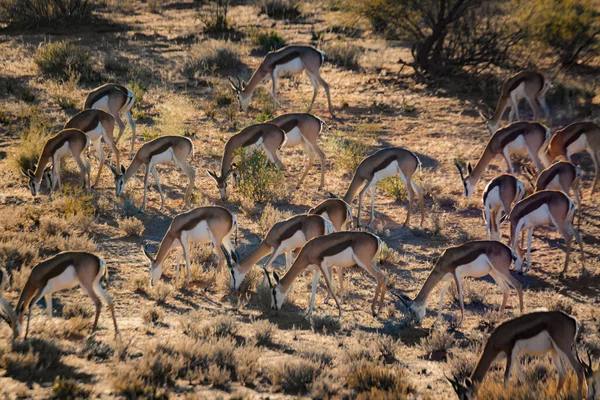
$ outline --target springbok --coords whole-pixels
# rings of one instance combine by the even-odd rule
[[[371,308],[373,316],[377,316],[381,311],[387,286],[385,281],[385,277],[376,264],[376,257],[380,253],[382,245],[380,239],[375,235],[365,232],[337,232],[314,238],[306,243],[285,275],[280,279],[277,273],[273,272],[275,285],[271,280],[268,270],[264,270],[272,292],[271,309],[276,310],[281,309],[286,296],[290,289],[293,282],[300,273],[306,270],[314,270],[313,285],[313,293],[315,292],[321,271],[323,273],[329,293],[334,299],[338,307],[340,319],[342,315],[342,309],[340,301],[333,291],[329,271],[330,267],[346,268],[356,264],[373,276],[377,283],[376,289]],[[309,307],[308,316],[312,313],[314,298],[314,293]]]
[[[336,232],[347,230],[347,226],[352,223],[352,210],[350,205],[341,199],[337,198],[331,198],[323,201],[316,206],[310,209],[306,214],[314,214],[319,215],[331,222]]]
[[[92,253],[77,251],[69,251],[60,253],[40,263],[33,268],[20,294],[15,313],[11,313],[13,319],[12,323],[18,338],[21,334],[24,314],[28,309],[28,314],[25,337],[27,339],[29,328],[32,308],[41,298],[45,296],[48,316],[52,318],[52,293],[80,285],[82,289],[92,300],[96,307],[95,320],[91,331],[94,332],[97,326],[102,305],[101,298],[108,304],[112,317],[115,331],[115,335],[119,335],[113,301],[106,293],[99,282],[102,276],[108,281],[108,273],[106,265],[103,259]]]
[[[111,83],[107,83],[89,92],[84,103],[84,109],[100,109],[111,114],[119,127],[119,134],[115,143],[119,142],[125,128],[125,124],[120,118],[120,114],[124,115],[128,122],[132,131],[130,156],[130,160],[134,154],[134,148],[136,133],[136,126],[133,120],[131,110],[134,104],[134,95],[130,90],[123,86]]]
[[[214,276],[222,267],[224,260],[223,247],[228,251],[234,250],[230,240],[231,235],[235,230],[237,235],[238,224],[235,215],[223,207],[217,206],[207,206],[197,208],[175,216],[161,242],[156,256],[151,256],[146,247],[142,246],[143,253],[150,262],[151,286],[161,279],[164,262],[174,246],[180,245],[185,259],[188,284],[191,280],[191,269],[189,257],[189,242],[212,243],[219,259],[218,266]],[[180,263],[178,259],[176,270],[176,282],[179,278]],[[211,279],[206,288],[212,283]]]
[[[516,289],[518,294],[520,312],[523,313],[523,299],[522,286],[510,273],[510,267],[514,259],[514,255],[509,247],[497,241],[472,241],[459,246],[447,248],[438,259],[416,298],[412,301],[404,296],[395,294],[421,324],[426,314],[426,302],[433,289],[441,282],[444,284],[441,290],[438,314],[434,324],[441,318],[444,297],[453,280],[456,283],[461,312],[460,324],[464,319],[464,308],[462,286],[462,278],[467,276],[479,278],[489,274],[502,290],[503,296],[500,312],[504,311],[510,292],[509,285]]]
[[[409,203],[407,209],[407,213],[404,225],[408,226],[414,201],[415,192],[420,204],[421,218],[421,226],[424,220],[424,205],[423,190],[418,186],[414,180],[414,174],[421,165],[417,156],[410,151],[402,148],[393,147],[380,150],[362,160],[357,168],[350,185],[343,199],[346,203],[351,204],[353,200],[360,188],[357,218],[357,228],[361,228],[361,213],[363,196],[367,190],[371,189],[371,217],[367,225],[370,225],[374,219],[374,207],[376,183],[381,180],[392,176],[399,175],[405,185],[408,195]]]
[[[491,180],[487,185],[483,193],[483,200],[484,210],[483,214],[486,225],[486,241],[489,237],[493,240],[500,241],[500,225],[502,216],[501,211],[507,216],[509,215],[513,204],[518,202],[524,197],[526,192],[524,184],[519,180],[513,176],[508,174],[502,174]]]
[[[227,181],[235,166],[234,161],[234,154],[237,149],[246,148],[247,154],[252,151],[262,148],[269,160],[275,164],[280,169],[284,169],[279,152],[280,147],[284,144],[286,137],[285,132],[279,127],[275,125],[266,123],[260,124],[252,125],[233,135],[227,142],[225,146],[221,162],[221,175],[219,176],[213,171],[207,171],[210,177],[214,179],[220,192],[221,200],[226,201],[228,196]]]
[[[116,195],[118,198],[122,194],[126,183],[135,175],[142,165],[146,166],[144,181],[144,190],[143,203],[139,210],[142,213],[146,206],[148,182],[150,172],[152,172],[160,194],[161,200],[161,210],[164,208],[165,200],[155,165],[173,161],[189,179],[189,183],[185,196],[185,203],[184,207],[188,207],[194,186],[195,172],[187,159],[193,157],[194,149],[192,141],[188,138],[181,136],[162,136],[144,144],[136,153],[127,170],[122,164],[119,171],[111,165],[109,166],[114,176]]]
[[[543,225],[553,224],[557,229],[566,242],[567,246],[564,267],[560,275],[564,276],[567,269],[571,247],[571,236],[574,236],[579,245],[581,253],[582,272],[585,268],[585,259],[581,237],[572,224],[576,208],[575,204],[564,192],[553,190],[543,190],[535,193],[517,203],[512,209],[509,217],[510,225],[510,244],[517,257],[515,265],[519,274],[526,274],[531,267],[530,255],[531,251],[531,244],[534,228]],[[527,268],[523,271],[524,252],[518,244],[518,238],[521,231],[527,231]]]
[[[115,118],[110,114],[100,109],[87,109],[80,112],[73,117],[65,124],[64,129],[72,128],[80,130],[86,134],[95,148],[97,153],[99,166],[97,175],[92,186],[98,185],[101,172],[104,166],[104,162],[106,158],[103,149],[102,138],[111,151],[115,154],[116,160],[116,165],[120,165],[120,161],[119,152],[114,140],[113,134],[115,122]]]
[[[318,145],[318,138],[323,126],[323,121],[316,117],[310,114],[302,113],[304,114],[285,114],[265,122],[279,126],[285,133],[286,139],[283,145],[285,147],[292,147],[302,145],[309,158],[308,163],[304,172],[296,185],[296,189],[299,189],[314,162],[315,155],[319,158],[321,170],[321,178],[318,190],[322,190],[324,186],[325,160],[325,154]]]
[[[581,205],[580,188],[579,184],[582,176],[582,171],[572,163],[568,161],[559,161],[554,163],[540,173],[535,181],[532,185],[535,192],[543,190],[559,190],[564,192],[565,194],[569,195],[572,188],[575,199],[579,215],[579,220],[581,217]],[[533,171],[529,170],[528,172],[531,177],[534,176]]]
[[[43,148],[34,172],[30,170],[20,172],[29,179],[28,185],[33,196],[36,196],[40,189],[40,185],[45,173],[45,169],[48,163],[52,163],[50,192],[60,189],[61,185],[60,176],[60,159],[70,154],[79,166],[81,177],[81,183],[87,189],[89,189],[90,175],[90,166],[84,154],[89,145],[89,139],[81,130],[69,128],[61,131],[47,140]]]
[[[567,373],[562,359],[566,359],[575,371],[578,379],[578,393],[581,398],[584,376],[584,369],[573,353],[577,331],[577,321],[572,317],[560,311],[539,311],[522,315],[516,318],[504,322],[494,329],[487,341],[479,360],[471,375],[462,382],[455,377],[449,380],[457,394],[459,399],[463,400],[475,398],[478,387],[482,382],[493,362],[506,356],[506,367],[504,377],[504,385],[508,385],[513,367],[515,364],[522,383],[526,382],[518,357],[525,354],[530,355],[544,355],[550,352],[559,376],[557,392],[561,390],[566,379]]]
[[[504,82],[501,94],[499,98],[497,106],[493,115],[486,125],[492,135],[498,128],[502,117],[506,109],[510,107],[509,121],[512,122],[520,119],[518,108],[519,102],[525,97],[534,114],[534,119],[538,119],[538,103],[542,107],[545,119],[550,113],[545,98],[546,93],[551,86],[550,82],[540,73],[533,71],[522,71],[511,77]]]
[[[593,162],[595,170],[595,175],[594,182],[590,196],[595,192],[600,181],[599,173],[600,165],[600,126],[594,122],[588,121],[574,123],[556,132],[550,140],[546,152],[547,160],[544,165],[548,167],[552,161],[562,158],[565,158],[572,162],[572,155],[585,150],[588,152]]]
[[[228,264],[231,274],[231,286],[233,290],[238,290],[244,278],[253,266],[270,252],[272,252],[265,263],[265,268],[269,268],[275,259],[281,254],[285,254],[286,262],[286,270],[291,267],[293,259],[292,252],[297,249],[302,247],[307,241],[315,237],[328,234],[333,232],[334,228],[332,224],[321,216],[300,214],[274,224],[260,244],[253,249],[248,255],[240,260],[239,254],[230,251],[231,258],[235,260],[233,264],[229,259]]]
[[[330,95],[329,86],[321,76],[319,71],[324,62],[325,53],[310,46],[287,46],[275,51],[269,52],[255,71],[247,84],[243,83],[238,76],[238,84],[234,83],[230,78],[229,80],[233,89],[237,94],[240,105],[240,110],[247,112],[253,91],[263,82],[267,82],[272,79],[273,87],[272,94],[274,102],[274,110],[276,110],[278,102],[276,96],[277,80],[279,76],[290,74],[296,74],[305,71],[314,89],[312,99],[308,111],[310,112],[316,98],[319,86],[323,86],[327,96],[329,110],[330,114],[334,117]]]
[[[543,170],[546,161],[544,150],[551,136],[550,131],[544,125],[534,122],[516,122],[498,130],[491,136],[482,154],[473,168],[469,162],[467,165],[468,176],[464,176],[462,168],[458,163],[454,163],[460,174],[464,187],[465,197],[470,197],[487,166],[499,155],[503,157],[510,174],[514,176],[514,170],[509,156],[514,153],[526,153],[529,155],[539,171]]]

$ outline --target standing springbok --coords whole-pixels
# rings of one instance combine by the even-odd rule
[[[227,181],[235,166],[234,161],[234,154],[237,149],[246,148],[247,154],[260,148],[264,151],[269,160],[275,164],[280,169],[284,169],[279,152],[280,147],[284,144],[286,137],[284,130],[274,124],[260,124],[252,125],[233,135],[227,142],[225,146],[221,162],[221,175],[219,176],[213,171],[207,171],[210,177],[214,179],[220,192],[221,200],[226,201],[228,196]]]
[[[134,95],[130,90],[123,86],[111,83],[107,83],[89,92],[84,103],[84,109],[100,109],[109,113],[113,116],[119,127],[119,134],[115,142],[118,143],[123,133],[126,124],[120,119],[120,114],[124,115],[128,122],[132,131],[130,156],[130,160],[134,154],[134,148],[136,133],[136,126],[133,120],[131,110],[134,104]]]
[[[297,249],[302,247],[307,241],[315,237],[328,234],[334,232],[334,228],[332,224],[321,216],[301,214],[303,215],[297,215],[274,224],[260,244],[253,249],[248,255],[241,260],[238,254],[230,251],[231,256],[235,261],[234,263],[228,262],[232,278],[231,283],[232,289],[238,290],[243,280],[252,267],[261,259],[271,252],[263,267],[269,269],[274,260],[281,254],[285,254],[286,264],[286,270],[291,267],[293,259],[292,252]]]
[[[410,151],[402,148],[393,147],[380,150],[362,160],[356,171],[349,187],[343,199],[346,203],[351,204],[359,189],[363,187],[359,194],[359,200],[357,216],[357,228],[361,228],[361,220],[360,216],[361,212],[363,196],[367,190],[371,189],[371,198],[372,202],[371,211],[371,217],[367,226],[373,222],[374,218],[374,207],[376,183],[381,180],[392,176],[399,175],[405,185],[408,195],[409,203],[407,209],[407,213],[404,225],[408,226],[414,201],[415,192],[420,204],[421,218],[421,226],[424,220],[424,205],[423,190],[418,186],[414,180],[414,175],[421,164],[417,156]]]
[[[322,190],[324,186],[325,161],[325,154],[318,145],[318,138],[323,126],[323,121],[311,114],[303,113],[301,114],[285,114],[265,122],[279,126],[285,133],[286,139],[283,145],[285,147],[292,147],[302,145],[309,158],[308,163],[304,172],[296,185],[296,189],[299,189],[314,162],[315,155],[319,158],[321,171],[320,185],[317,190]]]
[[[18,326],[16,322],[17,320],[16,315],[13,309],[7,301],[3,297],[3,293],[6,287],[9,278],[6,270],[0,267],[0,311],[3,311],[7,316],[0,314],[0,318],[4,319],[11,327],[13,331],[13,337],[16,338],[19,336],[20,329],[20,325]]]
[[[534,114],[534,119],[537,119],[538,113],[538,103],[542,107],[545,119],[549,114],[549,110],[545,98],[546,93],[551,86],[549,81],[540,73],[533,71],[522,71],[511,77],[504,82],[501,94],[499,98],[497,106],[493,115],[487,124],[490,133],[494,133],[498,128],[502,117],[506,109],[510,107],[509,121],[512,122],[520,119],[518,108],[519,102],[525,97]]]
[[[449,379],[460,400],[474,399],[479,385],[481,384],[493,362],[506,356],[506,367],[504,377],[504,385],[508,385],[514,364],[516,365],[522,384],[526,382],[518,357],[522,355],[544,355],[550,352],[559,376],[557,391],[562,390],[567,374],[563,361],[565,358],[576,372],[578,381],[578,394],[581,398],[584,376],[584,369],[573,353],[577,331],[577,321],[572,317],[560,311],[539,311],[522,315],[516,318],[504,322],[494,329],[487,341],[479,360],[470,377],[460,383],[456,377]]]
[[[582,359],[576,352],[577,359],[582,366],[584,370],[587,386],[587,400],[597,400],[600,396],[600,369],[593,371],[593,364],[590,351],[587,351],[587,362]]]
[[[323,201],[315,207],[310,209],[306,214],[314,214],[322,216],[325,219],[331,222],[336,232],[347,230],[347,226],[352,223],[352,210],[350,205],[341,199],[337,198],[331,198]]]
[[[119,171],[110,164],[110,168],[114,176],[116,193],[117,198],[121,195],[124,189],[125,184],[135,175],[142,165],[145,165],[144,190],[143,202],[140,208],[140,213],[144,210],[146,205],[149,174],[152,172],[160,194],[161,200],[161,210],[163,209],[165,202],[164,194],[160,185],[158,174],[156,169],[156,165],[166,163],[173,161],[189,179],[189,183],[185,196],[185,203],[184,207],[188,207],[194,186],[195,172],[188,159],[193,157],[194,149],[192,141],[188,138],[181,136],[162,136],[144,144],[136,153],[127,170],[122,164]]]
[[[517,122],[496,131],[489,140],[482,154],[473,168],[469,162],[467,165],[468,176],[464,176],[462,168],[457,162],[455,164],[460,174],[464,187],[465,196],[468,198],[472,195],[478,182],[486,168],[498,155],[502,155],[506,163],[509,173],[514,175],[514,170],[509,156],[514,153],[526,153],[529,155],[539,171],[544,169],[541,159],[545,163],[545,156],[544,151],[547,144],[550,139],[550,132],[544,125],[534,122]]]
[[[582,173],[580,169],[572,163],[568,161],[560,161],[554,163],[540,173],[533,185],[534,192],[545,190],[559,190],[564,192],[565,194],[569,195],[572,188],[573,192],[575,198],[578,212],[581,218],[580,210],[581,212],[580,182]],[[534,176],[533,171],[528,171],[530,176]]]
[[[45,169],[48,163],[52,163],[50,192],[60,189],[61,185],[60,176],[60,159],[70,154],[75,160],[79,167],[81,176],[81,183],[87,189],[89,189],[90,177],[90,166],[84,154],[89,145],[89,139],[81,130],[69,128],[62,130],[54,136],[50,137],[45,143],[34,172],[30,170],[20,172],[29,179],[28,185],[34,197],[39,193],[41,181],[44,177]]]
[[[519,274],[526,274],[531,267],[530,255],[531,251],[531,244],[534,228],[538,226],[553,224],[557,229],[566,242],[567,246],[564,267],[560,275],[564,276],[567,269],[571,247],[571,236],[574,236],[579,245],[581,253],[582,272],[585,268],[585,259],[581,237],[572,224],[576,208],[575,204],[564,192],[553,190],[543,190],[535,193],[517,203],[513,208],[509,216],[510,226],[510,244],[517,257],[515,265]],[[523,271],[524,252],[518,244],[518,238],[521,231],[527,231],[527,268]]]
[[[245,84],[237,77],[238,82],[236,85],[230,78],[229,80],[238,97],[240,104],[240,109],[245,112],[247,111],[253,91],[263,82],[272,81],[273,87],[272,94],[274,102],[274,110],[276,110],[278,103],[276,97],[277,81],[278,77],[288,74],[296,74],[305,71],[313,87],[313,96],[309,107],[308,112],[311,110],[316,98],[319,86],[323,86],[327,96],[329,111],[332,116],[334,116],[330,95],[329,86],[321,76],[319,71],[324,62],[325,53],[310,46],[295,46],[293,45],[284,47],[276,51],[272,51],[267,54],[259,66],[254,72],[249,82]]]
[[[380,253],[382,245],[380,239],[375,235],[365,232],[337,232],[317,237],[307,242],[300,252],[292,265],[281,279],[274,271],[275,285],[271,280],[269,273],[264,269],[272,292],[271,309],[276,310],[281,309],[286,296],[290,289],[293,282],[300,273],[306,270],[314,269],[313,286],[313,294],[316,289],[320,273],[323,273],[329,293],[335,300],[339,310],[339,316],[342,317],[342,309],[340,301],[334,292],[329,273],[329,267],[347,268],[356,264],[372,275],[377,283],[375,294],[372,304],[372,316],[377,316],[382,308],[387,287],[385,277],[376,265],[376,257]],[[314,293],[307,313],[310,317],[314,304]]]
[[[521,200],[524,196],[526,192],[524,184],[519,180],[513,176],[508,174],[502,174],[491,180],[487,185],[483,193],[483,200],[484,210],[483,214],[486,225],[486,241],[489,237],[493,240],[500,240],[500,225],[502,216],[500,211],[504,211],[505,215],[509,215],[513,204]]]
[[[462,286],[462,278],[469,276],[479,278],[489,274],[502,290],[503,296],[500,312],[504,311],[510,292],[509,285],[516,289],[518,294],[520,312],[523,313],[523,299],[522,286],[510,273],[510,267],[515,257],[509,247],[497,241],[472,241],[464,244],[446,249],[436,262],[434,267],[423,285],[416,298],[412,301],[402,295],[396,295],[421,324],[426,314],[426,302],[433,289],[441,282],[444,284],[441,291],[438,314],[434,324],[441,318],[444,297],[453,280],[456,283],[461,312],[460,324],[464,319],[464,308]]]
[[[590,196],[595,192],[600,181],[600,177],[599,173],[600,167],[600,126],[594,122],[588,121],[574,123],[556,132],[550,140],[546,151],[547,161],[544,166],[549,166],[551,162],[562,157],[572,161],[572,155],[585,150],[589,153],[594,165],[595,171],[595,175],[594,182]]]
[[[28,314],[25,338],[26,340],[28,335],[32,308],[41,298],[45,297],[48,315],[52,318],[52,293],[80,285],[82,289],[92,300],[96,307],[95,320],[91,331],[94,332],[97,326],[102,305],[101,298],[108,304],[112,317],[116,336],[119,332],[112,299],[106,293],[99,282],[103,275],[108,279],[108,273],[105,261],[96,255],[91,253],[78,251],[70,251],[60,253],[40,263],[33,268],[21,292],[17,305],[13,323],[17,332],[17,337],[21,335],[24,314],[28,309]]]
[[[95,148],[97,153],[99,166],[97,175],[92,186],[98,185],[101,172],[104,166],[105,157],[102,144],[102,138],[111,151],[114,152],[116,159],[116,165],[120,165],[120,160],[118,148],[116,147],[113,135],[115,119],[111,114],[99,109],[87,109],[80,112],[73,117],[65,124],[64,129],[72,128],[81,130],[86,134]]]
[[[224,260],[223,247],[228,251],[234,251],[230,238],[235,229],[237,233],[238,224],[235,215],[223,207],[217,206],[207,206],[199,207],[174,217],[165,235],[162,240],[157,253],[155,257],[151,256],[146,247],[142,246],[143,253],[150,262],[151,285],[155,284],[162,276],[164,262],[174,246],[180,245],[185,260],[188,284],[191,280],[191,269],[189,255],[189,242],[212,243],[219,259],[218,265],[215,275],[222,267]],[[179,278],[180,265],[179,259],[176,265],[176,282]],[[212,283],[212,278],[207,287]]]

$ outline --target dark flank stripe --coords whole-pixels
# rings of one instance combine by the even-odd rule
[[[155,156],[163,153],[169,149],[170,148],[174,147],[174,143],[171,141],[167,141],[169,142],[164,143],[160,146],[150,152],[149,153],[149,159],[150,159]]]
[[[391,163],[397,159],[397,157],[396,155],[392,155],[383,160],[378,166],[373,169],[374,174],[375,173],[388,167]]]
[[[254,144],[259,140],[263,133],[263,131],[262,130],[258,130],[247,139],[246,140],[241,146],[242,147],[247,147]]]
[[[286,122],[279,127],[286,133],[290,132],[293,129],[297,126],[298,126],[298,120],[294,119],[291,120]]]
[[[288,227],[281,235],[280,238],[280,242],[282,242],[290,238],[298,231],[302,229],[303,224],[301,220]]]
[[[539,198],[531,200],[523,207],[516,210],[516,217],[521,218],[529,214],[544,205],[548,203],[548,197],[544,196],[539,197]],[[511,215],[512,218],[512,212]]]
[[[564,144],[564,148],[567,149],[569,145],[570,145],[579,139],[581,135],[586,133],[587,132],[583,129],[580,129],[569,137],[565,142]]]
[[[333,246],[328,248],[322,252],[321,251],[320,258],[320,259],[324,259],[326,257],[332,256],[340,253],[346,249],[352,246],[353,242],[352,240],[346,240],[348,241],[341,242]]]
[[[192,219],[191,219],[183,225],[180,229],[180,231],[190,231],[192,230],[199,224],[203,221],[207,220],[208,214],[206,213],[202,213],[202,214]]]
[[[285,64],[293,60],[294,59],[301,57],[300,56],[299,52],[293,52],[286,54],[280,58],[274,61],[272,65],[274,67]]]
[[[517,129],[507,134],[501,139],[500,144],[502,150],[505,146],[514,141],[521,135],[525,134],[527,130],[521,129]]]
[[[516,79],[512,82],[511,83],[508,88],[509,93],[516,89],[521,83],[529,79],[529,77],[527,76],[522,76]]]
[[[69,266],[71,266],[75,265],[75,260],[71,258],[62,261],[56,264],[51,268],[50,267],[44,277],[46,281],[58,276],[64,272]]]
[[[468,264],[472,262],[477,259],[481,255],[486,253],[486,249],[484,248],[476,248],[476,249],[470,252],[464,256],[458,259],[453,261],[451,264],[452,266],[457,267]]]

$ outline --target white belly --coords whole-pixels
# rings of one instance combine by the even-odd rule
[[[279,248],[280,252],[285,252],[302,247],[307,241],[305,236],[302,230],[298,230],[296,233],[289,238],[281,242]]]
[[[512,154],[515,153],[526,153],[527,150],[525,141],[522,135],[519,135],[516,139],[505,146],[505,148],[508,152]]]
[[[526,97],[525,88],[525,83],[523,82],[516,88],[511,92],[511,96],[517,103],[522,99]]]
[[[560,184],[559,175],[556,175],[547,185],[545,189],[559,190],[563,190],[562,189]]]
[[[163,163],[167,163],[173,160],[174,159],[174,155],[172,149],[170,148],[164,152],[153,156],[151,162],[154,165]]]
[[[370,186],[374,185],[378,181],[386,178],[395,176],[399,174],[405,184],[407,184],[405,178],[401,172],[398,165],[397,161],[392,161],[388,166],[383,169],[376,172]]]
[[[486,254],[482,254],[470,263],[460,266],[456,268],[456,272],[458,276],[462,277],[471,276],[469,277],[479,278],[487,275],[490,271],[489,259]],[[452,275],[448,273],[444,277],[443,281],[448,281],[453,279]]]
[[[77,285],[79,282],[74,266],[68,266],[62,273],[48,281],[44,289],[47,293],[51,293],[62,290],[71,288]]]
[[[496,211],[501,209],[502,207],[502,203],[500,197],[500,190],[499,186],[495,186],[492,190],[488,192],[487,199],[486,197],[487,207],[492,211]]]
[[[91,108],[96,109],[105,110],[103,111],[109,112],[108,100],[109,98],[108,96],[104,96],[92,104]]]
[[[304,67],[300,59],[301,58],[295,58],[287,63],[279,65],[275,67],[274,72],[275,76],[281,76],[287,74],[293,74],[301,72],[304,70]]]
[[[295,127],[287,133],[286,132],[286,137],[285,146],[287,147],[291,147],[299,145],[303,143],[303,139],[299,128]]]
[[[91,142],[94,142],[102,138],[103,133],[104,131],[102,126],[100,122],[99,122],[96,127],[89,131],[85,132],[84,132]]]
[[[182,233],[188,241],[200,242],[204,243],[212,241],[211,234],[209,230],[208,225],[206,221],[202,221],[192,229],[188,231],[183,231]]]
[[[54,156],[54,157],[59,159],[67,155],[71,154],[71,152],[68,141],[67,143],[66,141],[62,146],[55,151]]]
[[[553,345],[550,336],[547,331],[542,331],[537,335],[528,339],[518,340],[515,344],[513,351],[517,352],[518,355],[534,355],[540,356],[545,354],[553,348]]]
[[[328,266],[349,267],[357,263],[356,262],[353,257],[353,253],[352,248],[349,247],[341,252],[331,256],[325,257],[323,261],[324,265]]]
[[[549,224],[552,222],[549,211],[548,206],[545,204],[530,213],[526,216],[526,222],[523,227],[528,227],[544,225]]]
[[[567,156],[570,157],[574,154],[586,150],[587,146],[587,138],[585,134],[581,134],[578,139],[570,144],[567,148]]]

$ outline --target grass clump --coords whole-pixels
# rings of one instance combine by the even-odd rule
[[[142,221],[135,217],[126,217],[118,220],[118,225],[120,232],[124,235],[128,237],[142,237],[145,228]]]
[[[34,61],[43,75],[59,79],[69,79],[70,75],[77,74],[83,80],[88,81],[93,80],[97,77],[97,73],[93,70],[91,55],[86,49],[68,40],[65,40],[46,44],[40,47],[36,51],[34,57]]]
[[[298,19],[302,15],[299,9],[300,3],[298,0],[261,0],[257,3],[260,9],[260,14],[265,14],[271,18],[275,19],[284,20],[294,20]]]
[[[257,47],[265,53],[271,51],[276,50],[285,46],[286,42],[284,38],[278,34],[276,30],[256,30],[251,33],[251,41],[253,45]]]
[[[267,320],[261,320],[255,322],[252,324],[255,330],[254,338],[255,338],[257,346],[269,346],[273,344],[273,335],[276,329],[276,325],[272,323]]]
[[[395,201],[400,202],[407,201],[408,197],[407,191],[405,186],[403,182],[400,178],[396,176],[383,179],[379,184],[379,185],[386,195],[392,197]]]
[[[336,66],[352,70],[360,70],[360,58],[364,51],[363,48],[350,42],[344,41],[334,41],[323,45],[322,49],[326,55],[326,59]]]
[[[262,212],[261,217],[258,222],[258,230],[262,237],[266,236],[268,232],[273,226],[276,223],[292,216],[292,213],[288,211],[282,211],[276,208],[271,204],[267,204],[264,208]]]
[[[337,156],[335,163],[336,167],[348,172],[354,172],[362,160],[366,157],[370,147],[363,142],[344,138],[338,135],[331,135],[328,141],[328,147],[335,149]]]
[[[71,379],[57,377],[53,385],[52,390],[53,393],[52,398],[55,399],[68,400],[81,399],[85,399],[89,398],[91,394],[91,390]]]
[[[311,319],[311,324],[314,331],[320,333],[331,334],[340,331],[342,327],[341,323],[339,318],[334,317],[326,315],[327,316],[313,316]]]
[[[248,198],[256,202],[265,203],[276,199],[282,195],[282,190],[284,187],[284,175],[282,171],[277,169],[272,163],[268,163],[266,155],[262,152],[256,151],[247,156],[242,152],[240,162],[237,163],[238,183],[238,195],[243,198]]]
[[[313,382],[320,372],[320,365],[308,360],[301,359],[282,363],[272,368],[269,372],[269,379],[277,388],[287,394],[296,395],[304,394],[309,392]]]
[[[454,344],[454,339],[452,335],[443,329],[435,329],[425,338],[421,339],[421,347],[426,353],[430,359],[446,359],[447,352]]]
[[[22,29],[45,27],[59,27],[68,24],[88,22],[92,20],[92,12],[97,6],[97,2],[85,0],[55,0],[51,1],[43,0],[30,0],[26,1],[16,0],[2,0],[0,3],[0,22]]]
[[[93,193],[89,193],[83,188],[78,185],[63,184],[62,189],[62,195],[60,199],[55,202],[58,212],[64,217],[79,215],[93,215],[95,211],[94,201],[94,197]]]
[[[353,364],[350,368],[349,372],[346,376],[348,387],[353,389],[357,392],[363,395],[358,397],[363,399],[374,398],[405,398],[416,391],[403,373],[403,371],[396,368],[391,368],[369,362],[363,361]]]
[[[49,92],[52,98],[62,109],[74,108],[79,104],[79,99],[76,93],[80,76],[76,73],[72,71],[69,71],[69,78],[65,80],[51,82],[49,85]]]
[[[195,46],[190,53],[193,54],[184,61],[183,70],[183,74],[190,79],[194,79],[202,75],[218,74],[222,75],[236,73],[242,66],[242,62],[237,48],[229,41],[210,40]]]

